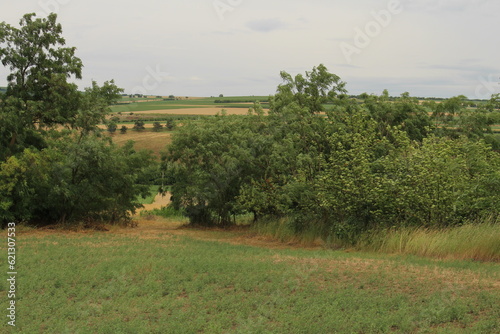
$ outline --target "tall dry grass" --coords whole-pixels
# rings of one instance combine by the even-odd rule
[[[486,222],[471,224],[443,229],[415,228],[404,227],[388,229],[381,229],[377,231],[370,231],[360,236],[354,245],[333,235],[325,236],[325,230],[313,224],[298,233],[292,228],[288,217],[271,221],[259,222],[253,226],[254,231],[259,234],[274,238],[282,242],[297,243],[304,245],[322,245],[328,248],[339,249],[354,249],[358,251],[394,254],[414,255],[433,258],[446,259],[471,260],[493,262],[500,262],[500,221],[492,219]]]
[[[366,235],[358,241],[356,248],[363,251],[372,251],[384,253],[395,253],[421,256],[445,259],[455,259],[500,262],[500,223],[489,223],[469,224],[457,227],[442,229],[412,228],[402,228],[372,232],[368,235]]]

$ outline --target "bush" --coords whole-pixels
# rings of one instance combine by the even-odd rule
[[[137,200],[138,195],[146,195],[150,187],[137,184],[142,174],[153,161],[149,153],[133,151],[132,142],[120,148],[93,136],[80,138],[77,134],[70,136],[58,136],[53,139],[50,147],[42,151],[26,150],[17,157],[12,157],[1,165],[2,177],[0,183],[0,218],[4,221],[28,221],[36,224],[53,222],[70,223],[81,221],[98,221],[103,220],[114,223],[126,220],[141,205]]]

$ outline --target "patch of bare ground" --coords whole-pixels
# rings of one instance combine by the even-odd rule
[[[145,210],[150,211],[150,210],[159,209],[166,206],[170,204],[171,200],[171,196],[172,196],[170,192],[166,192],[165,194],[158,193],[155,197],[155,198],[152,204],[143,204],[143,208],[138,209],[138,213]]]

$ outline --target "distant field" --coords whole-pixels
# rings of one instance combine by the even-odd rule
[[[248,113],[248,108],[232,108],[210,107],[198,107],[196,108],[175,109],[175,113],[170,110],[149,110],[148,113],[154,113],[158,115],[162,115],[166,114],[171,115],[200,115],[204,116],[211,115],[215,115],[222,112],[224,110],[229,115],[244,115]]]
[[[132,100],[125,98],[120,102],[133,102],[129,104],[121,104],[112,106],[112,112],[115,113],[122,112],[120,113],[147,111],[166,111],[163,113],[171,113],[172,110],[177,110],[198,108],[201,113],[201,108],[224,109],[235,109],[239,108],[243,109],[247,109],[253,106],[253,102],[258,101],[266,101],[270,98],[266,96],[242,96],[244,97],[202,98],[195,98],[176,100],[163,100],[153,99],[148,101],[144,99],[136,100]],[[267,102],[261,102],[264,108],[268,107]]]
[[[119,130],[114,134],[110,135],[115,143],[119,145],[122,145],[131,139],[135,142],[134,147],[138,150],[144,149],[152,151],[158,157],[160,156],[160,152],[164,150],[169,143],[170,145],[172,133],[167,131],[158,132],[154,132],[150,130],[136,131],[129,129],[126,134],[121,134]]]

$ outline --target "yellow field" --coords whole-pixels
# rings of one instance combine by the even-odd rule
[[[152,110],[144,111],[144,113],[166,115],[170,114],[175,115],[203,115],[201,116],[215,115],[222,112],[223,108],[228,115],[245,115],[249,112],[247,108],[231,108],[209,107],[197,107],[195,108],[174,109],[162,110]],[[136,112],[137,115],[140,112]]]
[[[122,145],[131,139],[135,142],[134,146],[136,150],[144,149],[153,151],[156,156],[160,157],[160,152],[165,150],[166,146],[171,142],[171,132],[164,131],[158,132],[154,132],[148,129],[141,131],[136,131],[129,129],[126,134],[121,134],[118,129],[115,134],[107,134],[113,138],[113,142],[119,145]]]

